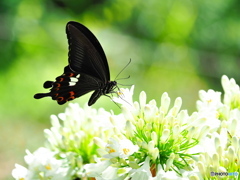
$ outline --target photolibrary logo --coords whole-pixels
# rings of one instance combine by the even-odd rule
[[[237,172],[228,172],[230,173],[226,172],[211,172],[211,176],[231,176],[238,177],[239,173]]]

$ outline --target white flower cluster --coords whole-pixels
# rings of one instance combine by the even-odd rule
[[[26,152],[27,154],[25,157],[25,161],[28,165],[28,169],[22,166],[17,164],[15,165],[16,167],[12,172],[13,177],[18,180],[28,180],[41,179],[46,180],[44,179],[60,180],[58,179],[70,180],[71,178],[69,175],[69,168],[66,159],[64,160],[58,160],[54,157],[56,153],[46,148],[41,147],[32,154],[27,150]]]
[[[226,76],[222,76],[222,83],[224,94],[223,100],[221,100],[221,93],[213,90],[203,91],[199,91],[200,100],[197,101],[197,111],[189,115],[187,110],[181,110],[182,100],[178,97],[171,106],[171,100],[167,93],[163,93],[160,101],[160,105],[154,100],[147,102],[147,97],[145,92],[140,92],[139,101],[132,100],[134,86],[130,89],[121,89],[118,98],[112,99],[116,102],[122,105],[122,114],[115,115],[102,109],[97,110],[87,106],[81,108],[76,104],[70,104],[65,113],[60,114],[58,116],[51,116],[52,127],[44,131],[47,139],[47,143],[45,148],[40,148],[32,154],[28,150],[25,158],[28,168],[22,166],[17,164],[12,173],[13,177],[18,180],[46,179],[71,180],[94,178],[98,180],[159,180],[163,179],[176,180],[230,179],[229,178],[235,179],[239,178],[240,168],[240,90],[233,78],[229,80]]]

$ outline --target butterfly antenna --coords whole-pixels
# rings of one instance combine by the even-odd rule
[[[117,80],[129,79],[130,78],[130,74],[128,77],[116,79]]]
[[[115,79],[116,80],[119,75],[123,72],[123,69],[124,71],[131,62],[131,58],[129,61],[125,66],[117,75]],[[123,78],[126,79],[130,78],[130,77],[129,75],[127,78]]]

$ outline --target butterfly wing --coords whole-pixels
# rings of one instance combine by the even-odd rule
[[[49,93],[41,93],[35,94],[34,98],[38,99],[49,96],[53,98],[52,99],[57,101],[60,105],[64,104],[68,101],[70,101],[87,93],[94,90],[98,89],[101,82],[96,80],[95,78],[86,74],[77,74],[71,71],[68,65],[64,69],[64,73],[60,76],[58,76],[54,82],[52,81],[46,81],[44,84],[44,88],[51,88]]]
[[[71,21],[67,23],[66,30],[69,46],[69,59],[68,57],[69,65],[70,69],[74,72],[76,72],[80,74],[83,73],[94,77],[99,79],[100,80],[105,83],[110,80],[110,76],[109,69],[106,57],[104,52],[98,40],[97,39],[90,30],[83,25],[79,23]]]

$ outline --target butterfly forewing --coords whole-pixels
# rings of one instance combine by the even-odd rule
[[[100,44],[95,36],[84,26],[78,23],[72,21],[67,24],[66,31],[68,39],[69,45],[69,65],[72,70],[79,73],[83,73],[88,74],[97,78],[103,81],[104,82],[106,82],[110,80],[110,76],[109,69],[106,57],[104,52]]]

